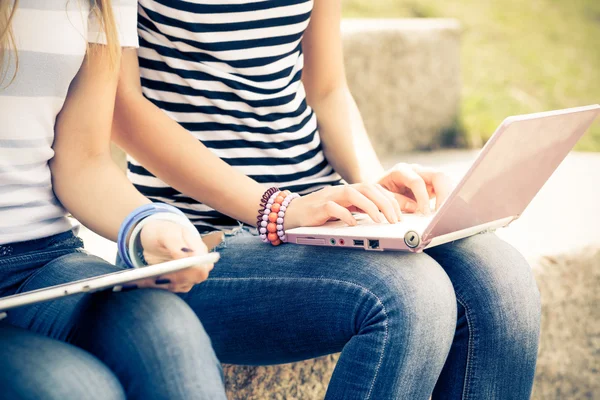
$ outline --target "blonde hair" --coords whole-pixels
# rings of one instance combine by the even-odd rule
[[[14,37],[12,33],[12,21],[19,0],[15,0],[12,2],[9,0],[0,0],[0,84],[7,78],[8,68],[14,56],[16,65],[15,72],[11,78],[9,84],[13,81],[16,74],[16,68],[18,68],[18,58],[15,52],[9,50],[15,47]]]
[[[111,68],[116,68],[120,60],[121,50],[118,37],[116,24],[112,6],[112,0],[92,0],[92,11],[96,13],[102,24],[102,27],[107,39],[107,46],[102,47],[101,50],[107,52],[110,65]]]
[[[16,49],[15,39],[12,30],[12,20],[18,6],[19,0],[0,0],[0,84],[6,80],[9,70],[9,66],[14,57],[15,67],[15,71],[8,84],[14,80],[18,66],[18,55]],[[120,48],[115,20],[112,7],[112,0],[89,0],[91,3],[91,9],[97,16],[102,25],[107,41],[107,46],[102,46],[101,51],[107,52],[110,68],[116,68],[120,59]]]

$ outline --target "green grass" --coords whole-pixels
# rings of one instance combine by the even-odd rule
[[[470,146],[480,146],[506,116],[600,103],[600,0],[344,0],[344,17],[450,17],[458,19],[463,27],[461,60],[463,86],[460,123]],[[600,151],[600,124],[598,120],[575,148],[585,151]]]

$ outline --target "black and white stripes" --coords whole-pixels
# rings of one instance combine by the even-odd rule
[[[179,123],[224,161],[266,186],[278,186],[303,193],[339,182],[340,178],[328,163],[323,154],[315,115],[306,102],[304,88],[301,81],[303,62],[301,39],[310,19],[312,0],[140,0],[139,5],[138,26],[140,42],[139,58],[144,95]],[[156,201],[163,201],[179,207],[203,231],[238,225],[237,222],[178,192],[156,178],[134,160],[129,159],[129,176],[139,190]]]

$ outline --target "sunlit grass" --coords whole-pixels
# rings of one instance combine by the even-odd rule
[[[344,0],[344,15],[348,17],[452,17],[460,20],[463,28],[461,61],[463,86],[461,110],[461,123],[468,141],[472,146],[479,146],[491,135],[501,120],[510,115],[600,103],[600,0],[369,0]],[[576,147],[580,150],[600,151],[600,123],[597,122]]]

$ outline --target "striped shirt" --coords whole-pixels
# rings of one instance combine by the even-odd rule
[[[4,56],[9,78],[0,84],[0,244],[37,239],[70,230],[72,226],[66,216],[66,212],[53,193],[48,163],[54,154],[52,148],[55,120],[64,103],[69,86],[82,64],[88,43],[104,43],[105,39],[95,13],[90,11],[90,0],[20,0],[13,21],[13,27],[19,64],[14,81],[8,84],[15,71],[14,48],[11,57]],[[137,12],[135,0],[113,1],[120,31],[121,44],[125,46],[137,46],[136,22]]]
[[[276,186],[302,193],[313,191],[327,185],[339,183],[340,178],[327,161],[323,153],[315,114],[307,104],[304,87],[301,81],[303,62],[301,40],[309,22],[313,4],[312,0],[191,0],[185,1],[141,0],[138,8],[139,60],[144,95],[228,164],[267,187]],[[153,200],[169,203],[179,208],[203,231],[236,226],[238,222],[180,193],[157,178],[133,159],[129,158],[129,177],[139,190]]]

